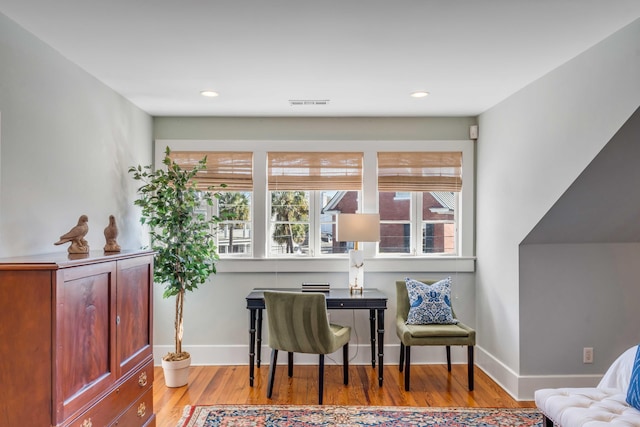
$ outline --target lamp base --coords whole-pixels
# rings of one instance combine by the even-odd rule
[[[350,286],[349,291],[350,289],[350,294],[354,294],[358,293],[363,294],[363,289],[365,289],[361,286]]]
[[[349,287],[352,293],[356,290],[361,293],[363,288],[364,266],[364,252],[361,250],[354,250],[349,250]]]

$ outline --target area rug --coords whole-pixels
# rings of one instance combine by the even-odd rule
[[[536,409],[474,408],[446,408],[351,406],[297,406],[287,405],[279,406],[245,405],[218,405],[216,406],[186,406],[178,427],[246,427],[250,426],[271,427],[300,427],[333,426],[345,427],[368,426],[382,427],[399,426],[463,427],[542,427],[542,416]]]

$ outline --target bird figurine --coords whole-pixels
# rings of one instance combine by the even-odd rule
[[[109,222],[108,226],[104,230],[104,235],[106,240],[106,244],[104,247],[104,252],[120,252],[121,248],[118,244],[116,240],[118,233],[118,229],[114,215],[109,215]]]
[[[71,254],[84,254],[89,253],[89,247],[88,242],[83,238],[88,232],[88,217],[85,215],[81,215],[76,226],[72,228],[69,232],[61,236],[59,241],[54,243],[54,245],[60,245],[65,243],[72,242],[67,251]]]

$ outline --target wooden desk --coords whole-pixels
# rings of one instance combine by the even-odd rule
[[[379,385],[382,386],[383,380],[384,324],[384,312],[387,307],[387,297],[377,289],[367,288],[361,293],[350,293],[349,289],[332,289],[325,293],[327,306],[328,309],[347,309],[370,310],[370,327],[372,367],[376,366],[375,352],[376,348],[376,330],[377,332],[377,348],[379,379]],[[249,329],[250,341],[249,349],[250,367],[250,386],[254,385],[254,361],[260,368],[263,310],[265,306],[263,291],[271,289],[256,288],[246,297],[247,308],[250,312],[250,325]],[[301,288],[272,289],[278,291],[300,292]]]

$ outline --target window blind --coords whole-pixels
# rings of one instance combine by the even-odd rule
[[[362,166],[363,152],[268,152],[268,188],[273,191],[278,190],[362,190]]]
[[[195,180],[197,184],[198,189],[206,190],[211,186],[215,186],[214,190],[220,190],[220,185],[225,183],[227,187],[222,191],[253,191],[253,152],[229,152],[207,151],[172,151],[170,154],[171,159],[180,166],[186,168],[194,168],[203,157],[207,156],[206,168],[198,173]]]
[[[448,191],[459,192],[462,188],[462,152],[378,152],[378,191]]]

